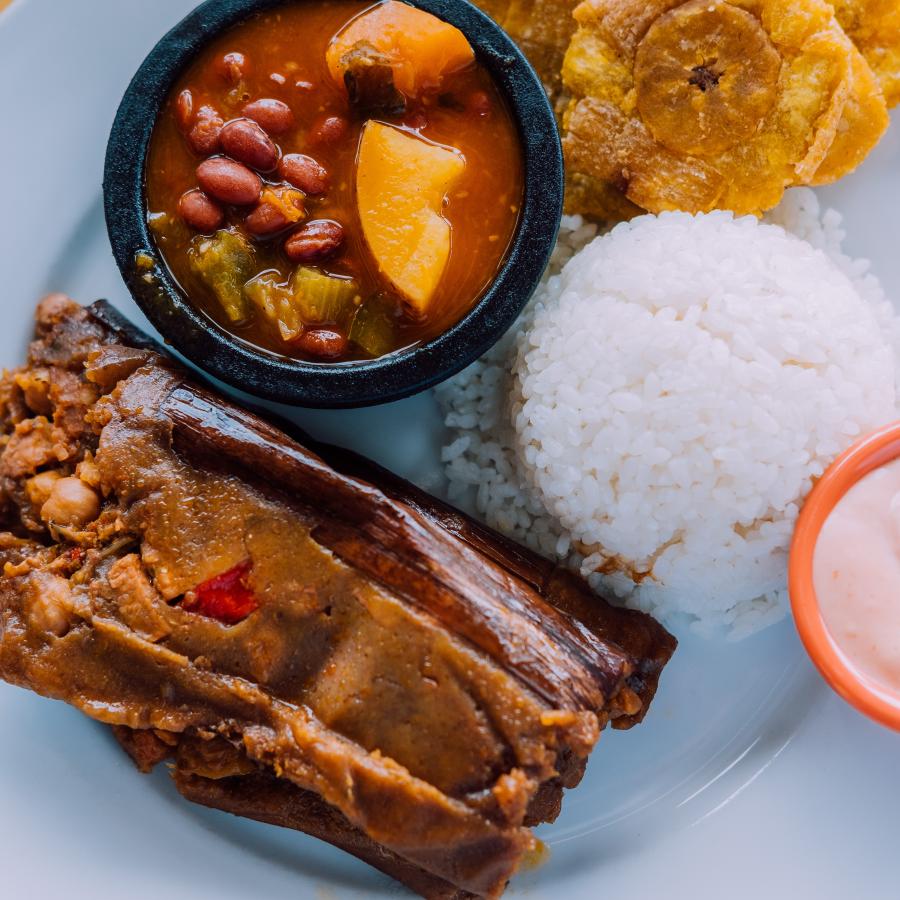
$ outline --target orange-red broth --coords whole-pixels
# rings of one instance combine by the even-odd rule
[[[444,78],[439,92],[410,103],[403,116],[377,118],[463,152],[466,162],[465,172],[451,190],[442,213],[452,227],[450,256],[427,315],[415,318],[390,291],[364,243],[354,201],[355,161],[363,120],[354,117],[343,89],[333,81],[326,67],[325,53],[332,36],[370,5],[354,2],[310,0],[252,17],[208,45],[177,82],[161,112],[152,137],[146,173],[147,209],[164,262],[190,298],[221,327],[252,345],[285,356],[319,361],[323,358],[281,338],[274,326],[258,313],[239,325],[231,323],[213,293],[189,265],[188,249],[197,232],[186,226],[177,211],[180,196],[197,187],[196,167],[205,157],[191,149],[176,115],[177,97],[190,89],[195,112],[204,103],[215,107],[226,122],[239,117],[246,102],[269,97],[286,103],[294,113],[294,128],[273,139],[282,154],[303,153],[316,159],[329,173],[330,187],[323,196],[306,198],[306,219],[333,219],[344,227],[345,241],[338,255],[319,266],[322,271],[355,277],[362,302],[376,294],[393,319],[390,352],[433,339],[460,320],[486,289],[501,266],[516,227],[522,194],[523,164],[517,128],[504,101],[488,72],[477,62]],[[282,250],[287,232],[273,239],[253,240],[258,272],[277,271],[285,282],[295,267]],[[225,208],[225,228],[241,230],[248,208]],[[369,358],[372,354],[349,342],[333,362]],[[237,73],[230,54],[241,54],[245,61]],[[343,134],[335,127],[334,116],[348,124]],[[280,183],[277,173],[262,176],[266,183]]]

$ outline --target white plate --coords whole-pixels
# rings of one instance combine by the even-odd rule
[[[569,793],[559,822],[538,831],[551,850],[547,863],[515,879],[508,897],[583,899],[600,896],[695,898],[885,898],[897,895],[900,815],[896,786],[898,738],[847,708],[823,686],[804,655],[789,621],[741,644],[706,643],[684,635],[647,722],[631,732],[605,732],[581,788]],[[360,862],[310,838],[198,808],[180,800],[163,770],[148,778],[138,775],[104,730],[68,708],[2,685],[0,708],[0,898],[48,898],[240,900],[287,895],[322,900],[395,895],[401,889]],[[3,86],[0,150],[0,276],[2,280],[0,361],[15,365],[24,355],[35,300],[49,290],[65,290],[86,303],[102,295],[143,324],[113,265],[102,220],[100,185],[105,142],[116,107],[131,74],[157,39],[194,5],[188,0],[16,0],[0,16],[0,82]],[[295,412],[294,417],[320,438],[350,445],[432,490],[440,490],[440,417],[430,393],[386,407],[353,412]],[[850,253],[869,256],[888,288],[900,296],[900,257],[895,203],[900,202],[900,128],[896,127],[860,172],[822,195],[845,214]]]

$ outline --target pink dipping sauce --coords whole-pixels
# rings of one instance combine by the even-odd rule
[[[839,501],[822,526],[815,548],[813,563],[813,583],[825,628],[845,658],[845,662],[859,674],[886,688],[900,690],[900,458],[864,475]]]

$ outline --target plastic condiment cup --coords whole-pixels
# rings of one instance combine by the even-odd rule
[[[845,700],[867,716],[893,729],[900,731],[900,690],[892,691],[889,686],[875,684],[853,668],[829,632],[822,616],[814,585],[813,566],[815,549],[822,527],[836,505],[857,482],[870,472],[900,457],[900,422],[895,422],[859,440],[833,462],[812,490],[801,511],[794,534],[790,552],[788,582],[791,604],[796,625],[802,641],[812,660],[829,685]]]

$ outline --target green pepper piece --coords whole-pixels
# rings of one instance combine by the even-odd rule
[[[244,284],[254,271],[254,252],[248,241],[239,234],[226,230],[219,230],[211,237],[199,235],[193,239],[188,252],[192,271],[202,278],[215,295],[231,323],[240,323],[248,318],[249,310],[244,294]]]
[[[348,320],[354,311],[359,296],[357,284],[354,279],[325,273],[315,268],[300,266],[294,272],[291,279],[291,288],[303,319],[309,325],[333,324],[340,325]]]
[[[372,358],[377,358],[393,351],[396,347],[395,324],[394,309],[388,299],[378,294],[366,300],[358,309],[349,332],[349,340],[354,343]]]
[[[287,341],[295,340],[302,333],[304,325],[299,309],[289,284],[278,282],[279,273],[262,273],[246,283],[244,287],[244,294],[270,323],[276,327],[282,340]]]

